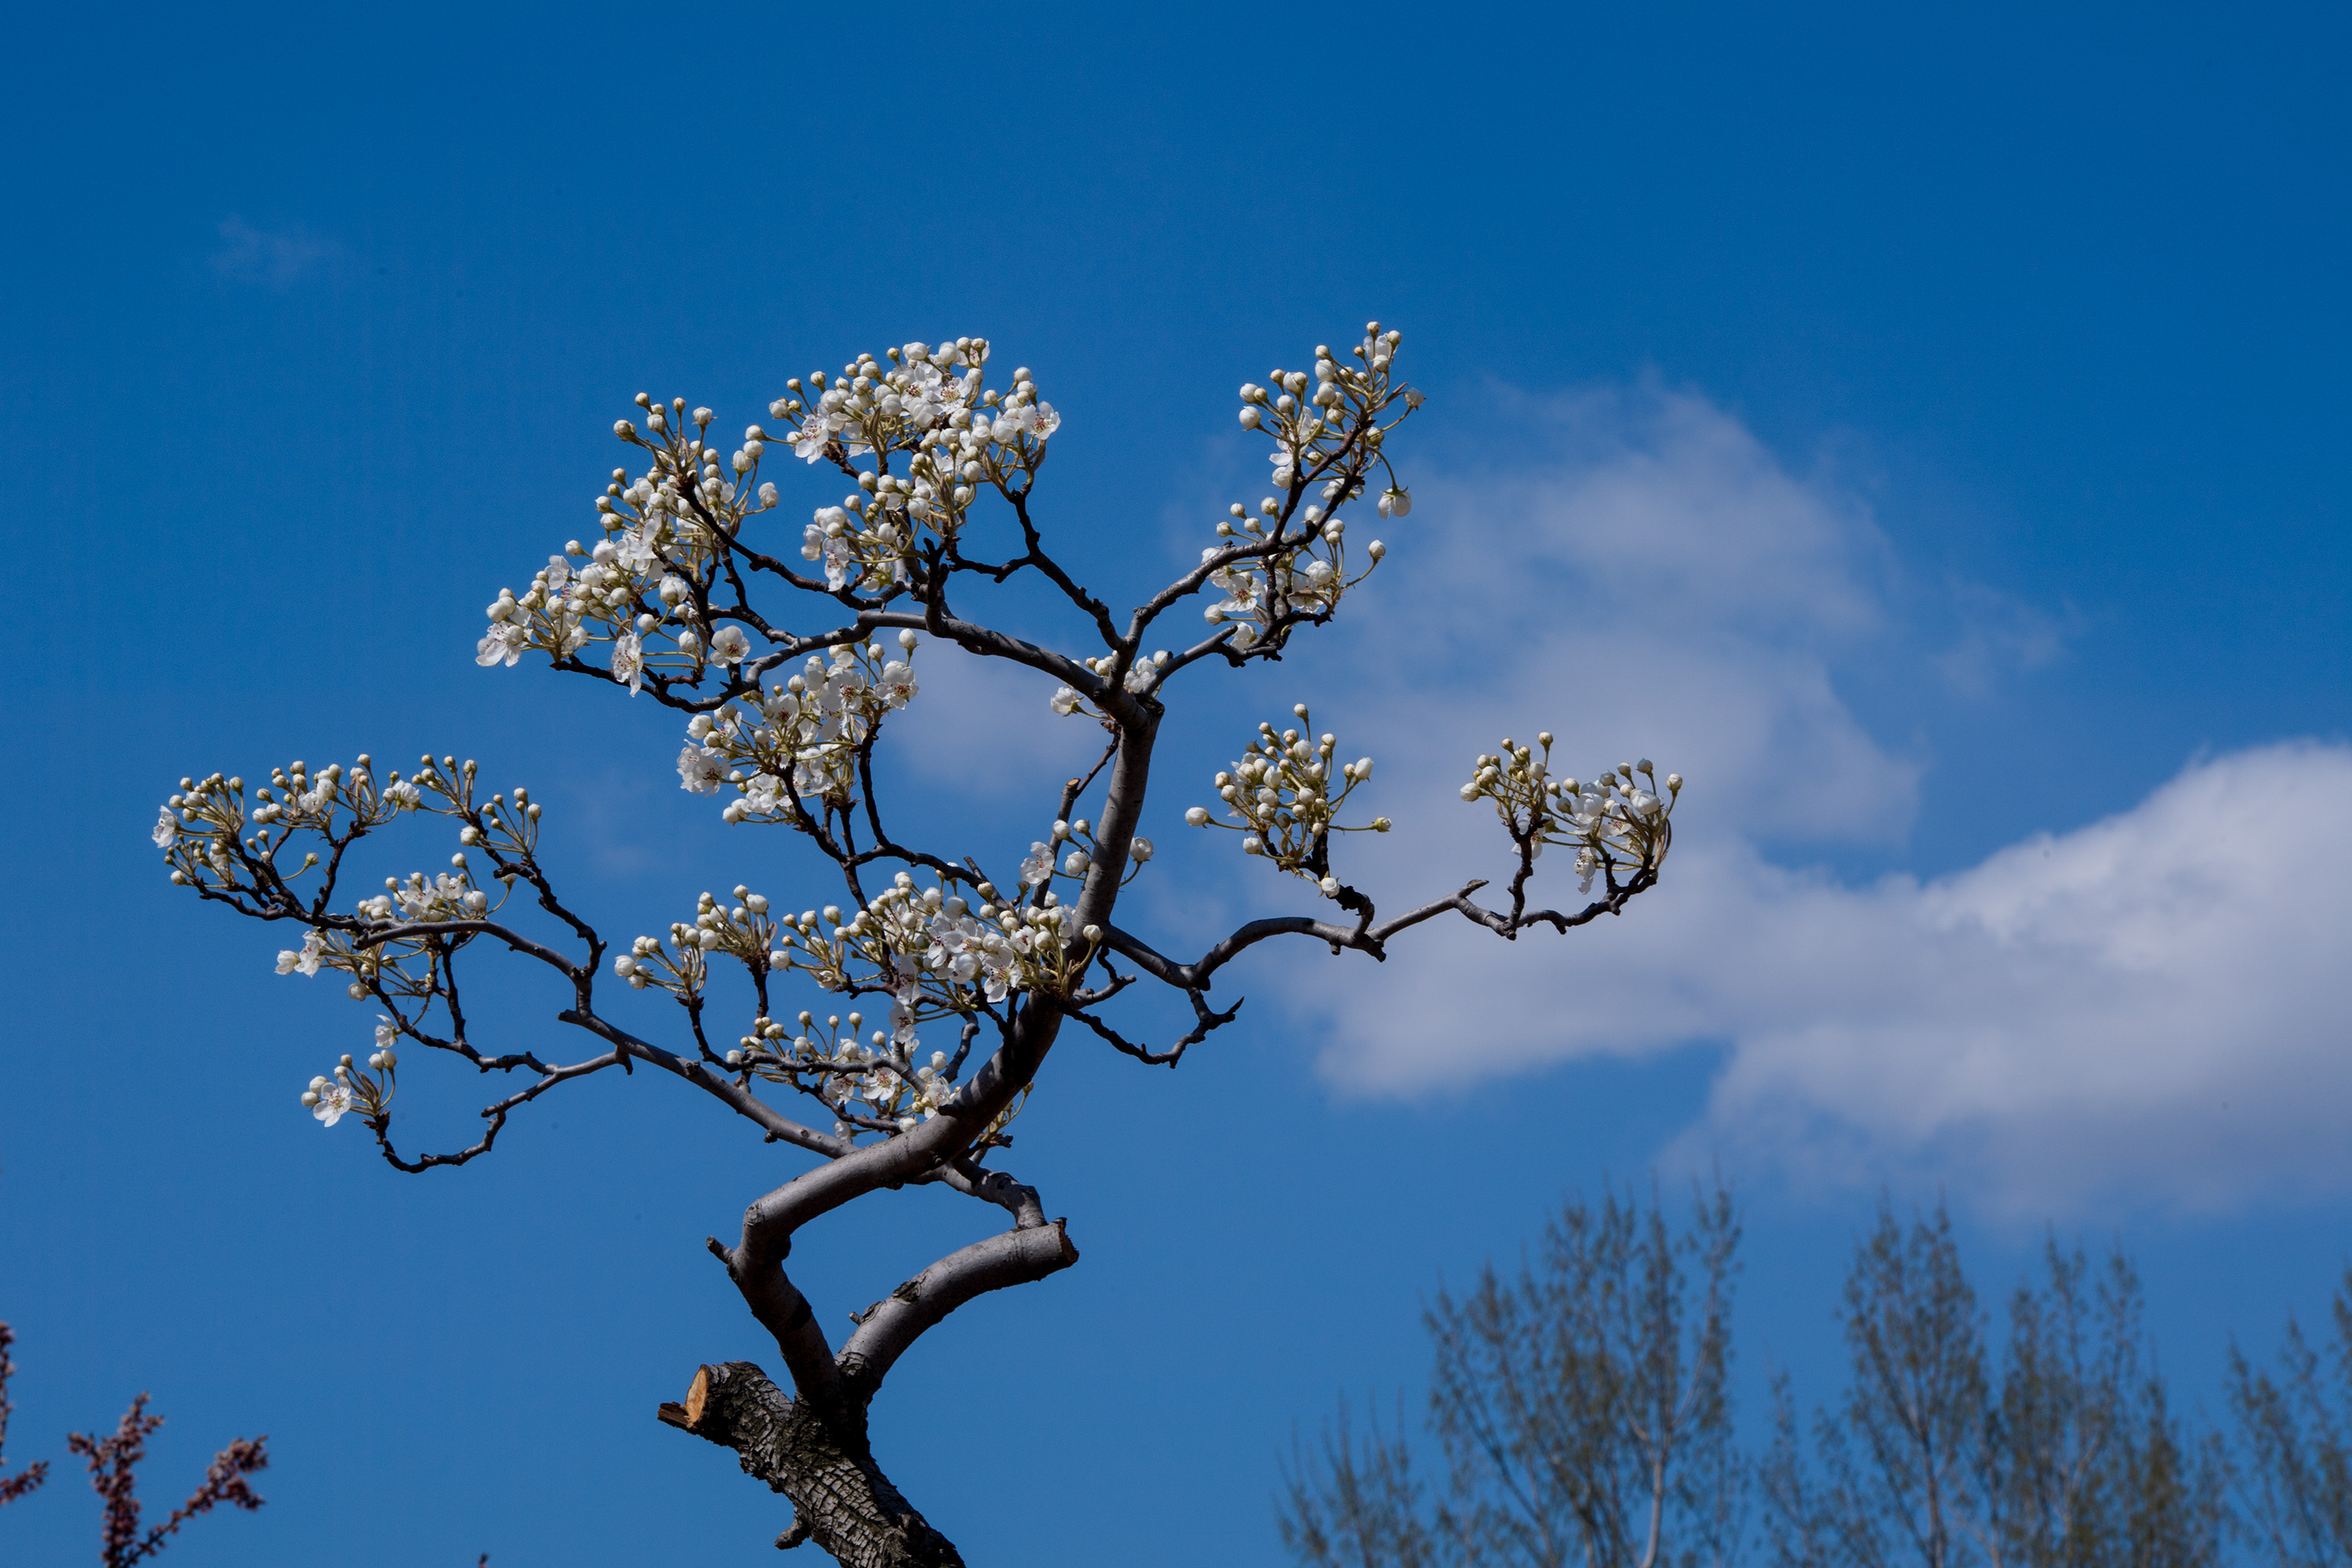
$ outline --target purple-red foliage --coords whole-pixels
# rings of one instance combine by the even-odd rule
[[[144,1413],[150,1394],[142,1392],[124,1414],[113,1436],[94,1438],[79,1433],[68,1434],[68,1448],[87,1458],[92,1486],[105,1504],[102,1552],[105,1568],[125,1568],[153,1553],[189,1520],[226,1502],[250,1511],[262,1507],[264,1500],[253,1491],[246,1477],[267,1467],[266,1436],[236,1440],[215,1456],[203,1484],[167,1521],[142,1535],[139,1528],[142,1507],[135,1495],[135,1468],[145,1457],[145,1437],[163,1424],[163,1418]]]
[[[106,1568],[126,1568],[156,1552],[188,1521],[225,1502],[249,1511],[262,1507],[264,1500],[253,1490],[247,1477],[267,1467],[266,1436],[235,1441],[214,1457],[203,1484],[164,1522],[141,1533],[142,1506],[136,1497],[135,1468],[146,1456],[145,1438],[163,1423],[162,1417],[145,1413],[150,1395],[142,1392],[134,1399],[111,1436],[92,1437],[76,1432],[68,1436],[68,1449],[87,1458],[93,1488],[103,1501],[102,1559]],[[0,1505],[37,1489],[47,1475],[46,1463],[35,1463],[15,1478],[0,1477]],[[0,1444],[4,1444],[11,1405],[5,1397],[7,1382],[16,1368],[5,1353],[15,1338],[7,1324],[0,1322]]]
[[[5,1322],[0,1322],[0,1458],[4,1458],[7,1422],[13,1407],[6,1396],[7,1384],[16,1368],[6,1353],[14,1340],[13,1331]],[[46,1479],[47,1468],[46,1462],[35,1462],[15,1477],[0,1475],[0,1505],[4,1505],[37,1489]]]

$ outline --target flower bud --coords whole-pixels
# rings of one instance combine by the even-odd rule
[[[1367,546],[1367,554],[1370,559],[1376,563],[1381,560],[1386,552],[1384,543],[1378,540],[1374,540]]]
[[[1197,805],[1188,809],[1184,815],[1184,820],[1189,826],[1199,827],[1207,826],[1210,820],[1210,814],[1207,809]]]
[[[1082,929],[1081,935],[1089,944],[1099,944],[1103,939],[1103,933],[1099,925],[1088,924]]]

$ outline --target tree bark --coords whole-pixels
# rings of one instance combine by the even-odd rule
[[[787,1548],[811,1539],[847,1568],[964,1568],[955,1546],[928,1524],[879,1470],[860,1434],[851,1440],[821,1419],[810,1406],[785,1394],[754,1363],[737,1362],[699,1367],[685,1402],[660,1405],[659,1419],[738,1453],[742,1469],[788,1498],[795,1510],[795,1521],[775,1544]]]

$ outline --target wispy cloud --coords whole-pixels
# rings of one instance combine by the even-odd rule
[[[2086,628],[2086,618],[2070,605],[2056,614],[1989,587],[1963,581],[1950,584],[1949,595],[1961,626],[1958,638],[1935,659],[1935,666],[1955,691],[1969,698],[1986,698],[2009,673],[2042,668],[2062,659]]]
[[[1537,466],[1423,486],[1411,540],[1389,562],[1388,624],[1466,627],[1440,657],[1393,668],[1349,703],[1371,718],[1393,835],[1353,843],[1363,884],[1403,900],[1502,869],[1502,836],[1489,815],[1452,801],[1474,753],[1548,725],[1562,737],[1555,765],[1580,773],[1647,754],[1689,776],[1669,879],[1620,921],[1506,946],[1465,923],[1433,927],[1370,977],[1308,968],[1313,1005],[1337,1019],[1324,1065],[1356,1091],[1412,1095],[1594,1055],[1642,1056],[1695,1045],[1724,1053],[1706,1113],[1681,1147],[1810,1181],[1875,1183],[1905,1168],[1933,1171],[1988,1205],[2049,1211],[2120,1192],[2187,1206],[2225,1205],[2262,1193],[2352,1186],[2352,968],[2340,958],[2352,933],[2352,749],[2294,742],[2196,762],[2127,813],[2084,826],[2053,792],[2045,833],[1933,881],[1896,875],[1863,887],[1788,863],[1809,844],[1900,843],[1915,814],[1920,764],[1875,739],[1839,696],[1838,674],[1859,660],[1905,663],[1924,689],[1954,678],[1949,660],[1889,629],[1890,552],[1864,507],[1788,472],[1738,424],[1701,400],[1649,387],[1555,405],[1549,457]],[[1967,590],[1948,615],[1987,630],[1968,677],[1980,682],[2055,652],[2061,618]]]
[[[334,240],[315,235],[299,225],[278,230],[259,229],[233,215],[221,221],[216,228],[221,244],[210,258],[215,272],[225,279],[282,289],[337,258],[341,248]]]

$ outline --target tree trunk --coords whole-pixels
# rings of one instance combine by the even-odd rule
[[[699,1367],[684,1404],[662,1404],[657,1414],[662,1421],[737,1452],[743,1470],[790,1499],[797,1518],[776,1545],[788,1548],[811,1539],[847,1568],[964,1568],[954,1545],[928,1524],[878,1469],[861,1434],[850,1441],[779,1388],[752,1363],[736,1362]]]

